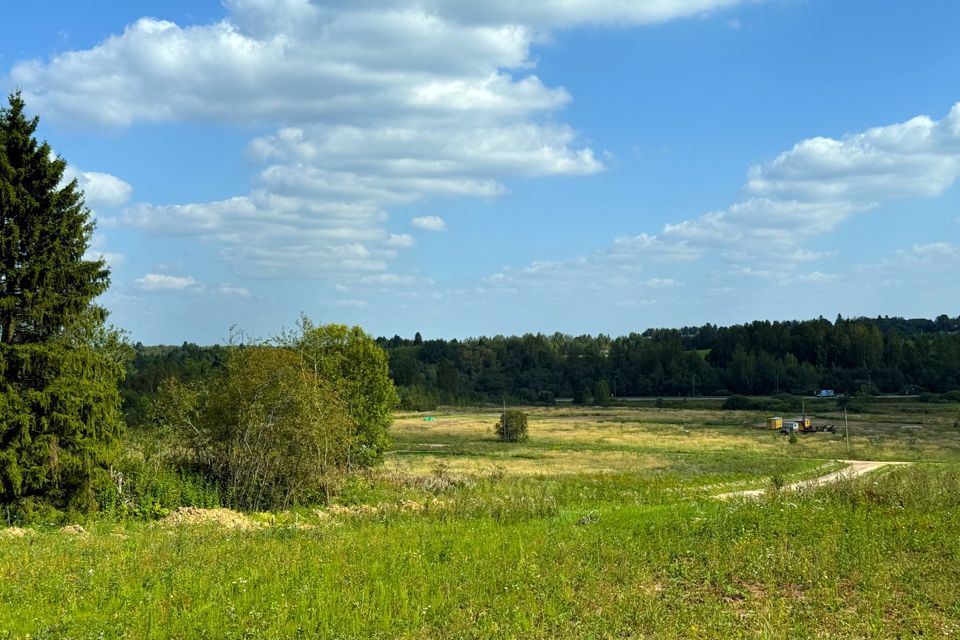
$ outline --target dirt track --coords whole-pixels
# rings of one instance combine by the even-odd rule
[[[851,478],[859,476],[889,465],[906,465],[911,463],[907,462],[879,461],[838,460],[848,466],[838,471],[823,476],[786,485],[782,489],[790,491],[832,483],[844,478]],[[728,499],[738,497],[754,497],[762,495],[766,492],[766,487],[761,489],[745,490],[719,494],[715,497],[721,499]]]

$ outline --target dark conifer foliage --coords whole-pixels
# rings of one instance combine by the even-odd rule
[[[89,507],[96,482],[105,481],[104,466],[110,444],[120,432],[118,381],[122,379],[124,350],[118,336],[104,328],[105,312],[92,302],[109,287],[109,272],[104,262],[85,258],[95,226],[75,180],[62,186],[66,161],[52,154],[50,145],[35,138],[39,118],[27,118],[20,93],[13,93],[6,108],[0,109],[0,502],[24,504],[47,502],[57,506]]]
[[[24,103],[18,92],[10,96],[8,107],[0,111],[0,328],[0,343],[19,344],[43,341],[56,335],[88,309],[91,300],[106,290],[109,284],[109,273],[103,260],[84,260],[94,227],[75,180],[60,187],[66,165],[62,158],[53,156],[48,144],[34,138],[39,118],[27,119],[24,113]]]

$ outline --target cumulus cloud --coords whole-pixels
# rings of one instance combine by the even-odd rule
[[[955,182],[960,175],[960,103],[938,122],[926,116],[916,117],[905,122],[872,129],[839,139],[818,137],[802,141],[767,164],[751,168],[747,185],[749,191],[764,197],[811,202],[855,202],[867,205],[896,199],[938,195]]]
[[[446,231],[447,227],[446,223],[440,216],[420,216],[412,218],[411,225],[416,228],[427,231],[438,232]]]
[[[80,170],[68,165],[64,172],[63,181],[67,182],[76,179],[79,187],[84,193],[86,204],[93,208],[104,207],[113,207],[122,205],[129,201],[133,191],[130,184],[115,176],[106,173]]]
[[[812,237],[831,231],[853,215],[870,210],[897,199],[938,196],[960,179],[960,106],[959,102],[940,121],[922,115],[901,123],[878,127],[839,138],[815,137],[801,141],[769,162],[750,167],[746,187],[749,198],[724,210],[665,226],[664,238],[706,246],[768,247],[777,252],[797,246]]]
[[[385,270],[396,251],[412,247],[412,237],[387,234],[384,226],[388,207],[436,196],[495,197],[505,192],[505,178],[592,174],[605,168],[595,152],[552,116],[572,100],[565,88],[546,86],[536,74],[530,48],[554,29],[589,23],[645,24],[694,15],[736,4],[739,0],[667,0],[656,3],[545,2],[526,7],[504,2],[480,6],[428,0],[410,2],[312,3],[307,0],[228,0],[226,18],[216,23],[186,27],[167,21],[143,17],[92,48],[14,64],[10,76],[30,104],[52,118],[121,128],[137,122],[226,121],[273,130],[249,143],[249,154],[259,165],[254,192],[221,201],[133,207],[120,219],[152,233],[199,236],[220,246],[220,255],[249,272],[276,275]],[[89,197],[114,205],[129,199],[130,190],[104,174],[84,174]]]
[[[561,0],[521,3],[504,0],[476,3],[435,0],[312,3],[307,0],[226,0],[227,17],[217,23],[187,27],[145,17],[92,48],[16,64],[9,74],[31,104],[52,118],[120,127],[143,121],[230,121],[267,131],[249,143],[249,154],[258,165],[251,193],[214,202],[130,206],[119,220],[154,234],[192,236],[208,241],[242,274],[270,276],[346,274],[345,282],[385,286],[391,277],[418,277],[387,273],[398,253],[414,246],[413,236],[386,231],[389,207],[435,197],[497,197],[509,178],[592,174],[604,169],[602,158],[557,116],[573,98],[563,87],[548,86],[537,75],[531,48],[558,30],[583,25],[641,25],[694,16],[743,4],[742,0],[660,0],[656,2]],[[559,292],[574,278],[592,285],[643,286],[652,263],[682,265],[715,254],[737,263],[785,255],[777,269],[739,264],[755,276],[766,270],[782,275],[827,256],[805,248],[813,237],[830,232],[849,218],[893,200],[938,195],[960,178],[960,104],[939,121],[925,116],[836,138],[811,137],[747,172],[744,199],[727,207],[666,225],[660,232],[620,237],[608,248],[589,256],[504,270],[483,284],[490,288],[517,288],[522,281],[552,282]],[[89,197],[114,206],[130,198],[129,185],[104,174],[83,174]],[[415,229],[436,230],[444,224],[438,216],[420,216],[410,221]]]
[[[809,249],[812,239],[830,232],[847,219],[897,199],[937,196],[960,179],[960,104],[956,104],[941,121],[924,116],[835,139],[820,137],[803,140],[769,162],[749,168],[746,186],[747,198],[726,208],[675,223],[667,223],[659,235],[647,233],[617,238],[612,245],[593,254],[563,261],[535,261],[522,268],[504,268],[483,281],[492,287],[508,288],[529,297],[534,291],[575,289],[581,292],[614,290],[627,300],[642,293],[642,286],[667,288],[678,280],[669,276],[641,279],[641,275],[655,266],[660,273],[667,264],[681,274],[685,264],[695,261],[710,261],[699,266],[719,282],[707,290],[719,294],[731,291],[730,280],[745,288],[744,281],[782,286],[794,284],[823,287],[839,282],[839,274],[809,269],[815,262],[818,266],[836,256],[836,252]],[[897,253],[895,258],[871,268],[877,273],[883,272],[881,282],[898,282],[897,269],[913,274],[924,268],[952,274],[945,266],[958,260],[957,248],[952,243],[941,242],[915,246]]]
[[[169,121],[183,118],[272,122],[375,121],[387,114],[426,116],[483,113],[493,117],[556,109],[571,98],[564,90],[547,87],[527,69],[533,66],[529,55],[530,45],[554,29],[587,24],[643,25],[687,17],[740,4],[744,0],[663,0],[648,2],[546,0],[532,3],[500,2],[468,3],[439,0],[312,3],[307,0],[227,0],[228,18],[212,24],[182,27],[172,22],[143,17],[89,50],[63,52],[46,61],[32,60],[13,65],[11,83],[23,87],[29,103],[54,116],[122,126],[137,121]],[[506,70],[522,70],[517,79]]]

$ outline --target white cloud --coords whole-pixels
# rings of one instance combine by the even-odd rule
[[[715,269],[716,279],[733,279],[741,284],[735,289],[725,282],[709,289],[715,293],[742,291],[759,283],[782,286],[800,283],[821,286],[839,282],[839,275],[818,270],[798,274],[807,265],[823,262],[837,256],[835,251],[816,251],[805,246],[814,238],[830,232],[853,215],[869,211],[895,199],[936,196],[960,179],[960,103],[939,121],[920,116],[899,124],[874,128],[836,140],[821,137],[802,141],[770,162],[752,167],[748,172],[747,199],[719,211],[664,226],[660,236],[647,233],[617,238],[610,247],[590,255],[559,262],[535,262],[518,269],[505,268],[483,281],[492,286],[507,286],[528,296],[547,290],[605,291],[602,282],[615,286],[618,296],[631,297],[642,293],[638,286],[667,288],[668,283],[680,282],[669,274],[656,278],[639,278],[640,274],[656,263],[660,272],[665,262],[681,275],[686,263],[699,260],[724,260],[730,266]],[[936,268],[937,261],[946,264],[956,259],[956,246],[943,242],[917,246],[896,256],[901,268]],[[895,268],[884,274],[884,283],[898,280]]]
[[[565,90],[546,88],[534,74],[515,78],[506,71],[530,69],[529,46],[552,30],[586,24],[643,25],[688,17],[741,4],[744,0],[659,0],[655,2],[557,0],[523,3],[509,1],[470,3],[437,0],[312,3],[307,0],[227,0],[228,18],[212,24],[182,27],[170,21],[142,18],[89,50],[61,52],[48,61],[34,60],[13,65],[10,84],[22,86],[28,102],[57,117],[124,126],[136,121],[164,121],[181,119],[261,121],[374,121],[388,113],[399,116],[483,112],[489,116],[514,115],[559,108],[570,99]]]
[[[347,272],[364,272],[385,270],[388,260],[396,256],[397,247],[407,243],[405,239],[389,235],[382,226],[385,219],[384,211],[370,205],[341,202],[313,201],[307,198],[259,191],[248,196],[203,204],[156,206],[143,204],[128,208],[122,217],[125,223],[155,234],[192,236],[217,243],[221,248],[218,255],[235,266],[236,271],[249,276],[266,277],[292,274],[318,276]]]
[[[759,256],[772,251],[779,253],[798,246],[812,237],[829,232],[854,215],[870,210],[897,199],[938,196],[960,179],[960,106],[958,102],[941,121],[922,116],[900,123],[871,129],[837,139],[817,137],[801,141],[769,162],[749,168],[746,188],[749,198],[724,210],[665,226],[663,238],[701,246],[750,249]]]
[[[358,281],[362,284],[372,285],[410,287],[411,286],[432,285],[433,281],[429,279],[418,276],[392,273],[385,273],[381,274],[364,276]]]
[[[672,239],[668,241],[663,238],[645,233],[634,236],[624,236],[615,239],[613,245],[609,250],[610,258],[615,261],[633,262],[638,259],[671,262],[679,262],[695,260],[701,257],[703,253],[701,249],[683,240]]]
[[[445,0],[423,0],[420,4],[440,12],[444,15],[460,21],[497,24],[502,23],[525,24],[537,29],[564,28],[580,25],[648,25],[701,15],[743,4],[743,0],[667,0],[626,2],[622,0],[542,0],[536,2],[516,2],[512,0],[493,0],[486,2],[449,2]]]
[[[747,187],[749,191],[763,197],[812,202],[855,202],[866,206],[895,199],[938,195],[960,178],[960,104],[956,104],[945,118],[937,122],[926,116],[919,116],[902,123],[875,128],[839,139],[818,137],[802,141],[767,164],[750,168]]]
[[[249,290],[243,287],[234,286],[228,283],[223,283],[216,285],[208,286],[198,281],[193,276],[176,276],[165,274],[149,273],[135,280],[138,289],[144,292],[152,293],[173,292],[183,292],[193,294],[205,293],[228,297],[245,298],[250,298],[251,294]]]
[[[102,234],[95,234],[84,256],[84,259],[91,260],[103,259],[111,267],[118,267],[126,262],[126,256],[120,253],[108,251],[106,250],[107,240]]]
[[[960,258],[960,248],[952,243],[943,241],[925,244],[914,244],[909,251],[901,250],[898,254],[902,256],[908,256],[917,261],[934,261],[938,259],[949,259]]]
[[[312,3],[307,0],[227,0],[227,17],[217,23],[184,27],[168,21],[143,18],[91,48],[15,64],[10,73],[12,83],[23,87],[27,102],[50,118],[119,127],[145,121],[228,121],[275,130],[250,142],[250,155],[261,164],[253,193],[221,201],[159,206],[140,204],[128,210],[120,220],[156,234],[194,236],[219,245],[219,254],[245,273],[272,276],[346,274],[386,270],[397,251],[413,246],[412,236],[388,234],[385,225],[387,207],[435,196],[495,197],[505,192],[505,178],[592,174],[605,168],[600,157],[552,115],[572,100],[565,88],[546,86],[536,74],[530,47],[548,37],[551,30],[586,24],[642,25],[698,15],[738,4],[742,0],[663,0],[656,2],[550,0],[540,3],[454,3],[431,0]],[[87,175],[88,197],[116,205],[131,196],[123,181],[110,181],[105,174]],[[434,221],[415,228],[437,229]]]
[[[219,285],[214,289],[216,293],[226,296],[231,296],[243,298],[247,298],[252,297],[248,289],[241,287],[234,287],[227,283]]]
[[[828,274],[817,271],[800,275],[796,279],[802,283],[818,284],[835,281],[839,277],[835,274]]]
[[[785,201],[762,198],[755,198],[733,205],[725,210],[706,214],[680,223],[665,225],[663,236],[668,241],[686,242],[693,246],[708,247],[734,247],[751,250],[756,254],[765,253],[765,249],[781,252],[788,247],[793,247],[812,237],[829,231],[845,219],[863,208],[855,203],[843,202],[821,202]]]
[[[439,216],[421,216],[412,218],[411,225],[415,228],[428,231],[439,232],[445,231],[447,228],[446,222]]]
[[[135,280],[140,289],[147,292],[162,292],[194,290],[199,288],[200,286],[192,276],[175,276],[163,274],[148,273],[142,277]]]
[[[413,236],[406,234],[391,234],[385,242],[385,246],[400,249],[412,248],[415,244]]]
[[[871,263],[862,264],[851,269],[844,281],[858,286],[844,286],[843,293],[857,301],[861,307],[871,306],[874,313],[897,314],[932,317],[941,313],[949,313],[957,307],[956,275],[960,270],[960,246],[951,242],[942,241],[924,244],[915,244]]]
[[[653,288],[670,288],[680,286],[679,282],[672,278],[652,278],[645,282],[646,286]]]
[[[76,178],[79,187],[84,193],[86,204],[93,208],[118,206],[128,202],[132,194],[132,188],[130,184],[113,175],[101,172],[83,171],[68,165],[64,172],[63,181],[68,182]]]
[[[364,308],[368,305],[365,301],[358,299],[344,299],[333,302],[335,306],[349,308]]]

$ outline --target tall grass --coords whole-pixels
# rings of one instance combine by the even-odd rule
[[[838,637],[948,637],[960,631],[960,471],[952,465],[899,470],[801,494],[771,493],[766,499],[731,503],[679,497],[629,503],[594,502],[597,494],[620,495],[625,479],[607,476],[612,488],[584,492],[583,501],[564,496],[575,484],[514,485],[510,479],[480,482],[467,493],[448,496],[447,507],[412,512],[398,510],[302,521],[295,527],[278,526],[251,532],[129,524],[121,531],[106,523],[86,538],[48,532],[0,543],[0,638],[205,638],[407,638]]]

